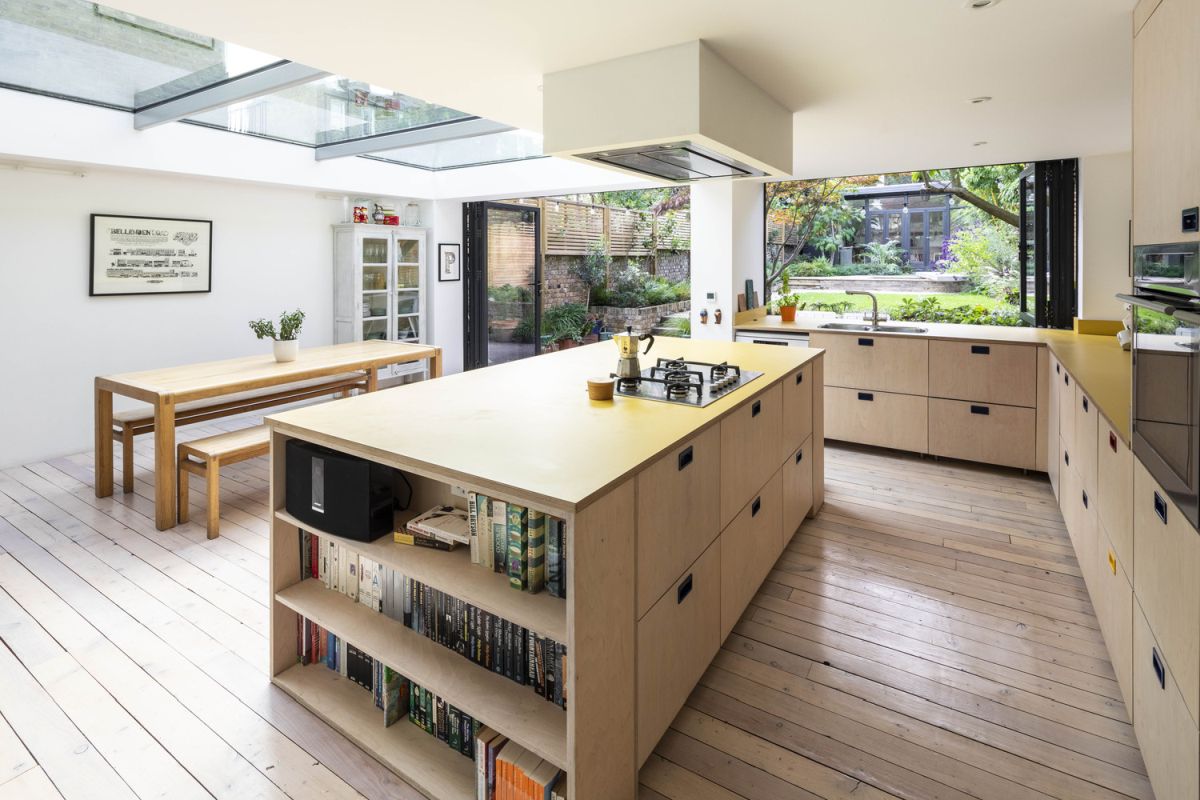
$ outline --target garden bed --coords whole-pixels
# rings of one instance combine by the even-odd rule
[[[684,300],[663,304],[639,307],[593,306],[591,310],[592,314],[602,319],[608,331],[622,332],[631,326],[635,332],[649,332],[661,318],[678,312],[690,310],[690,300]]]
[[[792,291],[799,292],[816,290],[843,291],[848,289],[881,292],[914,293],[957,293],[965,291],[970,283],[965,275],[954,275],[940,274],[936,277],[929,277],[922,275],[891,276],[885,275],[835,276],[806,278],[800,277],[791,278]]]

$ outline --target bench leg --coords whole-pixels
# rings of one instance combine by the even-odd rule
[[[134,434],[131,426],[122,426],[121,438],[122,444],[122,488],[124,493],[134,493]]]
[[[178,468],[177,483],[177,519],[180,524],[188,523],[190,515],[189,484],[189,473],[183,468],[188,458],[181,450],[177,457]]]
[[[213,459],[207,464],[206,473],[207,508],[207,538],[212,539],[219,537],[220,510],[219,485],[219,474],[220,464],[218,459]]]

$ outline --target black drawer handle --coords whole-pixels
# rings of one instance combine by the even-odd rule
[[[761,401],[755,401],[752,406],[752,417],[755,417],[759,415],[761,411]]]
[[[1082,502],[1085,509],[1089,507],[1089,499],[1086,491],[1082,491]]]
[[[752,517],[757,516],[761,508],[761,497],[756,497],[751,505]]]
[[[971,345],[971,354],[977,354],[986,355],[990,354],[990,347],[986,345]]]
[[[858,338],[858,342],[859,346],[874,347],[874,340],[870,338]]]
[[[800,464],[803,458],[803,453],[802,449],[797,451],[795,458],[795,463]]]
[[[1082,406],[1085,413],[1089,412],[1089,402],[1087,397],[1083,397],[1082,402]]]
[[[1152,646],[1152,664],[1156,677],[1161,689],[1165,689],[1165,683],[1166,673],[1165,666],[1156,648]]]
[[[1068,466],[1070,465],[1070,461],[1069,452],[1065,451],[1064,452],[1064,460],[1066,465]]]
[[[678,455],[678,470],[681,471],[693,463],[694,457],[693,446],[688,446]]]
[[[681,604],[690,593],[693,587],[693,575],[689,574],[679,585],[677,589],[677,604]]]
[[[869,401],[873,401],[874,397],[873,393],[865,392],[858,392],[857,396],[859,400]]]
[[[802,383],[804,376],[802,372],[798,372],[796,376],[795,383],[798,385]]]
[[[1070,382],[1068,373],[1063,375],[1064,383],[1065,385],[1069,385]]]
[[[1108,437],[1110,447],[1115,454],[1118,450],[1118,440],[1116,434],[1110,430]]]
[[[986,406],[976,405],[970,405],[970,413],[978,415],[990,415],[990,408]]]
[[[1155,512],[1162,522],[1165,524],[1167,523],[1167,504],[1164,498],[1156,491],[1154,493],[1154,508]]]
[[[1055,365],[1056,374],[1060,374],[1061,372],[1061,365],[1057,363]]]

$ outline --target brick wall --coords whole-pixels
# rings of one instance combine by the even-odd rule
[[[571,273],[573,266],[580,265],[585,257],[573,255],[545,255],[543,263],[543,278],[545,286],[543,297],[544,307],[550,307],[572,302],[587,303],[587,291],[583,283]],[[690,279],[690,251],[659,251],[657,274],[673,282]],[[612,271],[623,268],[630,259],[622,256],[614,256],[612,262]],[[645,269],[648,265],[647,259],[636,259]]]

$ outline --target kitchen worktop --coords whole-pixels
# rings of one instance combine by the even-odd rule
[[[921,322],[912,324],[929,329],[923,334],[872,332],[870,336],[892,336],[1038,345],[1046,345],[1079,383],[1126,442],[1131,442],[1131,402],[1132,366],[1130,353],[1121,349],[1115,336],[1078,334],[1072,331],[1017,327],[983,326]],[[736,331],[805,334],[814,332],[860,334],[852,331],[823,330],[819,326],[834,319],[828,314],[798,313],[795,322],[783,322],[779,316],[771,316],[757,310],[740,314],[735,326]]]
[[[612,401],[590,401],[585,387],[588,377],[608,376],[617,366],[617,348],[613,342],[604,342],[272,415],[266,419],[275,429],[336,447],[340,444],[371,453],[372,457],[395,466],[461,476],[465,484],[502,494],[507,492],[541,502],[547,510],[576,511],[660,454],[821,355],[819,350],[659,337],[642,367],[652,366],[660,356],[718,363],[724,361],[765,374],[703,408],[618,396]]]

